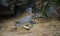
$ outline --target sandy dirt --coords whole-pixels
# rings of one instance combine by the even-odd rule
[[[60,36],[60,22],[58,20],[54,19],[46,19],[38,18],[35,20],[37,24],[34,24],[31,28],[30,30],[23,29],[19,27],[15,27],[16,21],[17,20],[23,17],[29,15],[24,13],[24,15],[20,16],[19,16],[16,18],[11,18],[7,20],[2,20],[4,21],[0,22],[0,36]]]

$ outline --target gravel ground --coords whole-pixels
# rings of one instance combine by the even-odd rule
[[[0,36],[60,36],[60,22],[58,20],[54,19],[46,19],[38,18],[35,20],[37,24],[34,24],[31,28],[30,30],[23,29],[19,27],[15,27],[16,22],[15,24],[16,20],[18,20],[20,18],[24,17],[25,14],[25,16],[29,15],[24,13],[24,15],[20,16],[19,16],[16,18],[12,18],[7,20],[3,20],[3,22],[0,22]]]

